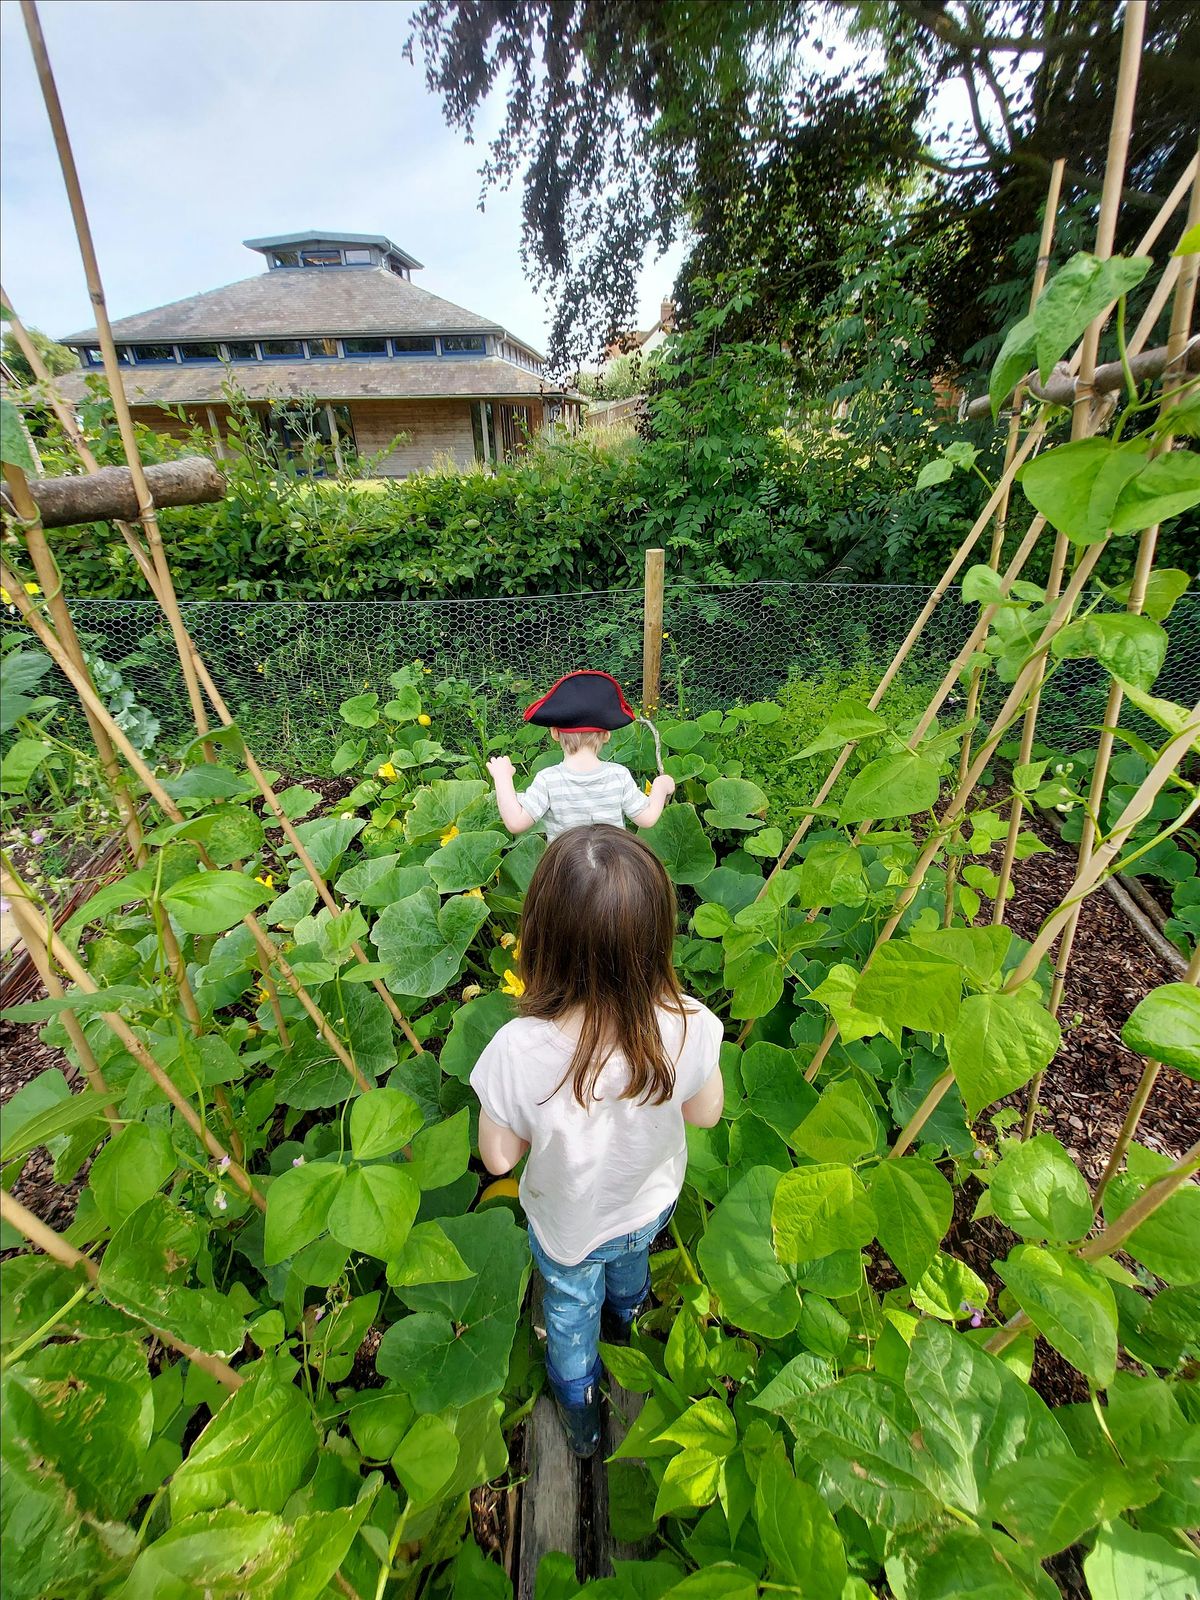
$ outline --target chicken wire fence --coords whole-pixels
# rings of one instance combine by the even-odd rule
[[[247,741],[267,762],[285,772],[323,772],[347,729],[337,709],[351,695],[372,691],[390,697],[389,674],[418,658],[430,671],[429,684],[458,679],[438,708],[443,738],[466,728],[462,707],[468,699],[492,733],[519,722],[522,707],[564,673],[587,665],[614,673],[635,700],[640,697],[643,638],[643,591],[629,590],[528,597],[330,602],[182,602],[183,617]],[[847,669],[862,682],[877,681],[932,591],[925,586],[763,583],[736,587],[668,586],[665,593],[661,705],[664,714],[683,715],[774,696],[791,680],[844,679]],[[153,601],[82,600],[72,603],[73,617],[103,694],[134,737],[167,753],[194,732],[169,626]],[[1068,753],[1089,746],[1102,717],[1108,678],[1094,661],[1059,663],[1043,697],[1038,732],[1044,742]],[[937,607],[901,673],[904,683],[934,688],[964,642],[977,612],[951,589]],[[1171,613],[1169,653],[1154,692],[1190,705],[1200,698],[1200,598],[1184,596]],[[983,710],[997,710],[1007,686],[991,681]]]

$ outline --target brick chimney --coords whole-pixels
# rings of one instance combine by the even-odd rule
[[[675,311],[673,301],[669,299],[662,299],[660,307],[660,324],[665,332],[673,331]]]

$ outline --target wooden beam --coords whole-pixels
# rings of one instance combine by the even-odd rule
[[[127,465],[101,468],[93,474],[29,480],[29,489],[44,528],[64,527],[102,520],[138,520],[139,501],[133,473]],[[186,457],[145,467],[144,476],[156,508],[216,502],[225,494],[225,479],[215,464],[205,457]],[[8,491],[3,495],[3,510],[12,518],[19,517]]]
[[[643,669],[642,712],[649,717],[657,711],[660,697],[664,601],[664,573],[665,551],[660,548],[651,548],[645,552]]]

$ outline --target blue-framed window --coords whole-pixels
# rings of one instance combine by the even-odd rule
[[[264,360],[304,360],[304,345],[302,340],[295,339],[260,340],[260,346]]]
[[[226,341],[225,348],[227,358],[231,361],[257,361],[259,357],[258,348],[255,340],[247,341]]]
[[[481,355],[486,353],[486,338],[481,334],[468,334],[466,335],[444,335],[440,337],[441,354],[446,355]]]
[[[436,341],[433,335],[394,336],[391,341],[393,353],[396,357],[413,356],[436,356]]]
[[[217,362],[222,359],[220,345],[215,342],[197,342],[179,344],[181,359],[186,363],[202,363]]]
[[[139,344],[130,347],[136,364],[142,365],[175,364],[177,357],[173,344]]]
[[[348,266],[371,266],[375,260],[375,252],[368,248],[348,247],[343,250],[344,263]]]
[[[338,341],[332,338],[308,338],[307,343],[308,357],[317,360],[336,359],[339,355]]]
[[[332,250],[306,250],[301,253],[301,264],[305,267],[340,267],[343,263],[341,249]]]
[[[384,357],[388,356],[388,344],[386,339],[381,337],[342,338],[342,348],[346,358],[353,359]]]

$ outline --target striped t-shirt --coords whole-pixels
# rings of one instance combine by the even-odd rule
[[[648,802],[648,796],[641,790],[628,770],[615,762],[602,762],[596,769],[575,773],[562,764],[545,768],[537,774],[528,788],[518,796],[520,804],[534,822],[544,818],[547,838],[551,841],[568,828],[594,823],[605,823],[623,827],[625,816],[634,820]]]

